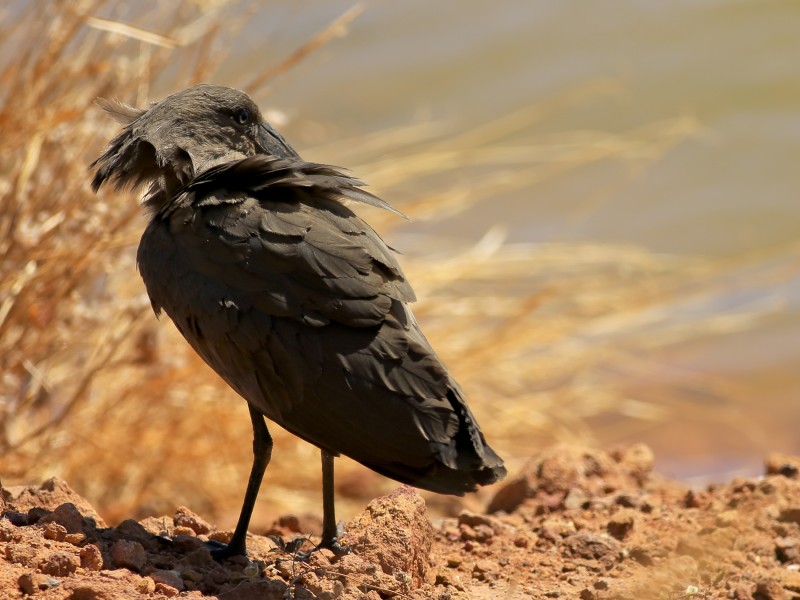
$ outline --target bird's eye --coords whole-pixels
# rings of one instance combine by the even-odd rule
[[[235,117],[239,124],[243,125],[249,122],[251,114],[247,108],[241,108],[236,112]]]

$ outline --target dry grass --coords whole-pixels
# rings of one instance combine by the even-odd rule
[[[243,404],[195,357],[169,325],[155,321],[134,266],[135,245],[145,222],[139,207],[129,195],[91,194],[86,167],[117,129],[91,105],[97,96],[115,97],[141,105],[150,100],[150,88],[167,77],[173,89],[212,78],[225,39],[215,26],[226,4],[159,3],[157,11],[126,22],[123,3],[41,1],[3,25],[4,53],[0,83],[0,318],[0,471],[6,483],[31,482],[56,473],[90,498],[110,520],[165,511],[184,503],[211,517],[232,523],[239,505],[250,460],[250,427]],[[707,280],[727,267],[698,260],[656,257],[638,248],[584,245],[507,245],[501,232],[493,229],[475,247],[440,253],[436,261],[422,251],[403,261],[421,299],[416,311],[434,345],[461,381],[494,444],[515,468],[533,449],[555,439],[592,439],[587,423],[593,415],[627,411],[647,419],[660,419],[659,408],[627,399],[609,370],[647,347],[689,335],[665,310],[677,300],[709,294]],[[619,90],[614,82],[597,82],[493,122],[466,129],[460,123],[428,123],[335,143],[311,150],[318,156],[336,156],[390,199],[419,179],[467,164],[484,169],[482,181],[408,198],[401,208],[419,220],[440,219],[506,190],[521,189],[600,160],[620,160],[642,170],[698,128],[693,120],[680,117],[621,134],[578,132],[557,137],[536,137],[535,124],[552,112]],[[273,511],[318,512],[318,458],[313,448],[277,431],[276,449],[262,499]],[[340,492],[358,502],[390,484],[346,462],[340,470]],[[313,40],[267,74],[276,73],[316,45]],[[383,232],[399,223],[370,212]],[[753,315],[743,315],[739,322],[706,326],[744,326]],[[249,82],[259,88],[266,80],[258,74]]]

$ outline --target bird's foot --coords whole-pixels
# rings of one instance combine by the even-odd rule
[[[209,551],[213,559],[218,562],[231,558],[241,556],[247,558],[246,548],[245,548],[244,544],[227,544],[214,540],[209,540],[204,543],[204,545]]]
[[[326,548],[333,552],[336,557],[339,558],[348,554],[353,550],[348,546],[343,545],[338,542],[338,540],[334,540],[333,542],[328,545],[322,546],[320,547]]]
[[[330,550],[338,558],[350,553],[351,549],[347,546],[343,545],[339,543],[340,538],[344,535],[344,521],[340,521],[334,526],[328,526],[323,529],[322,540],[316,549],[320,549],[324,548]]]
[[[339,537],[342,533],[342,531],[338,529],[336,535],[332,536],[323,536],[322,541],[310,550],[296,553],[297,558],[302,561],[307,562],[313,554],[323,549],[329,550],[334,554],[337,559],[350,553],[352,548],[339,543]]]

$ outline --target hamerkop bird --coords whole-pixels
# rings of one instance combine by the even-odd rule
[[[501,479],[506,472],[500,457],[488,446],[458,386],[424,337],[408,305],[416,298],[391,249],[349,206],[352,201],[399,212],[362,189],[362,183],[336,167],[306,162],[262,117],[257,105],[242,91],[203,83],[174,94],[144,110],[106,101],[99,102],[124,128],[92,166],[96,171],[91,185],[96,192],[107,180],[120,188],[149,185],[144,203],[151,216],[138,248],[139,269],[156,314],[166,312],[189,344],[248,404],[254,431],[254,459],[239,521],[229,545],[214,554],[218,558],[245,553],[247,527],[273,445],[264,417],[321,449],[324,517],[321,546],[339,550],[334,509],[333,458],[342,453],[379,473],[412,486],[445,494],[461,495]]]

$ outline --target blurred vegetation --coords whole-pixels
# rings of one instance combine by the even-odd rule
[[[189,349],[170,324],[156,321],[135,268],[135,248],[145,223],[143,212],[131,194],[90,193],[87,168],[119,127],[92,105],[96,97],[112,97],[141,106],[152,100],[152,82],[168,77],[172,90],[213,78],[226,43],[248,12],[230,3],[159,2],[153,11],[130,18],[121,1],[60,2],[39,1],[2,21],[3,60],[0,81],[0,470],[5,485],[59,475],[89,498],[109,520],[167,512],[182,503],[219,522],[232,523],[238,511],[250,463],[251,429],[244,404]],[[636,247],[583,244],[507,245],[501,230],[491,229],[473,248],[419,247],[402,261],[420,299],[415,310],[430,340],[463,386],[487,435],[514,472],[533,450],[557,439],[592,441],[591,418],[605,414],[626,414],[647,423],[664,417],[662,408],[627,396],[614,370],[659,342],[691,335],[691,329],[665,319],[665,308],[676,298],[706,293],[708,278],[727,266],[698,259],[656,256]],[[457,123],[422,123],[307,150],[317,159],[332,155],[391,202],[416,179],[467,164],[483,172],[479,184],[450,182],[422,195],[406,197],[400,207],[417,221],[442,218],[511,188],[533,189],[536,184],[598,161],[616,160],[630,165],[631,178],[699,128],[693,119],[680,116],[623,133],[567,132],[559,136],[536,136],[536,124],[563,107],[622,92],[614,81],[597,81],[494,121],[465,128]],[[259,502],[267,512],[319,513],[319,467],[317,450],[273,426],[276,446]],[[338,492],[357,506],[395,485],[344,459],[338,462]],[[270,78],[289,68],[356,16],[352,12],[286,57],[239,85],[256,94]],[[386,237],[404,223],[372,210],[367,216]],[[481,499],[431,499],[441,511],[456,510],[459,502],[478,503]],[[342,517],[351,512],[346,502],[340,504]],[[217,25],[224,15],[227,25],[223,33]]]

